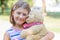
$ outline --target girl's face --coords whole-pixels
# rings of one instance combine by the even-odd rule
[[[16,24],[21,25],[25,22],[28,17],[28,11],[27,10],[22,8],[17,8],[19,9],[16,9],[13,13],[14,20]]]

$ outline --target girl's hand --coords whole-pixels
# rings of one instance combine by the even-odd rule
[[[52,40],[54,36],[54,34],[52,32],[48,32],[48,34],[39,40]]]

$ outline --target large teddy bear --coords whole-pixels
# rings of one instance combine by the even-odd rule
[[[44,24],[43,23],[43,18],[42,13],[38,10],[33,10],[29,13],[29,17],[26,21],[27,23],[23,25],[25,29],[21,31],[20,36],[22,38],[26,38],[26,40],[39,40],[47,34],[47,29],[46,29]]]

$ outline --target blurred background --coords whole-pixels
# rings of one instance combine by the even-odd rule
[[[55,34],[55,38],[54,36],[53,40],[60,40],[59,36],[60,38],[60,0],[23,0],[29,3],[31,7],[31,9],[34,8],[39,9],[39,8],[44,12],[42,13],[44,16],[44,24],[45,24],[47,29]],[[3,37],[4,33],[11,25],[9,21],[9,16],[11,8],[14,3],[18,1],[19,0],[0,0],[0,40],[3,40]]]

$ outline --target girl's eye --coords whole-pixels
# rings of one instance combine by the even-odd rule
[[[18,12],[17,12],[18,15],[22,13]]]
[[[23,14],[23,16],[27,16],[27,14]]]

